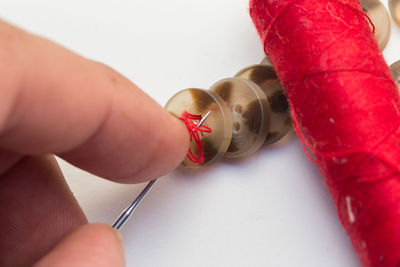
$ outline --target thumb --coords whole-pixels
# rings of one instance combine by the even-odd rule
[[[79,228],[70,234],[38,262],[33,267],[68,267],[72,266],[83,267],[121,267],[125,266],[122,241],[120,234],[113,230],[110,226],[103,224],[89,224]]]

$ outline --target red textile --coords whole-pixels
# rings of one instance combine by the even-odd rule
[[[363,265],[367,267],[400,267],[400,98],[398,89],[383,58],[365,17],[357,0],[250,0],[250,14],[264,44],[265,51],[273,64],[282,83],[285,87],[298,134],[316,162],[337,205],[339,216],[350,237]]]

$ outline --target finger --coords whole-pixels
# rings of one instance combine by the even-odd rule
[[[0,100],[0,147],[22,154],[36,155],[46,153],[56,153],[70,162],[97,175],[121,182],[136,182],[160,176],[175,168],[184,158],[188,148],[189,137],[185,126],[124,77],[104,65],[85,59],[64,48],[47,40],[27,33],[0,21]]]
[[[7,151],[0,149],[0,176],[6,172],[23,157],[19,154],[14,153],[9,151]]]
[[[46,253],[67,234],[77,227],[88,222],[68,187],[53,156],[41,156],[39,157],[25,157],[11,163],[0,178],[0,267],[11,267],[30,266]],[[1,155],[11,155],[11,153],[0,151],[0,158],[5,158]],[[14,155],[13,160],[19,156]]]
[[[37,263],[34,267],[68,267],[72,266],[87,267],[121,267],[125,266],[124,259],[122,242],[115,231],[109,226],[101,224],[89,224],[81,227],[68,236],[48,254]]]

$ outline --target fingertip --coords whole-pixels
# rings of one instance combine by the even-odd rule
[[[139,168],[134,168],[134,172],[124,177],[113,177],[113,181],[124,183],[137,183],[159,178],[169,173],[178,167],[186,157],[189,148],[190,138],[187,128],[183,122],[164,110],[162,126],[159,127],[161,130],[158,135],[154,140],[148,140],[149,150],[153,150],[153,152],[148,154],[146,160],[141,165],[137,165]],[[151,144],[151,143],[157,144],[155,148]]]
[[[78,266],[93,267],[106,267],[110,266],[121,267],[125,266],[122,240],[121,235],[108,225],[102,224],[89,224],[79,228],[69,235],[63,240],[37,263],[34,267],[57,267]]]

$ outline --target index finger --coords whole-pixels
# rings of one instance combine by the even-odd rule
[[[0,147],[18,153],[32,155],[55,153],[75,165],[97,175],[120,182],[135,182],[152,179],[168,172],[177,166],[184,158],[188,148],[189,137],[184,125],[124,77],[105,65],[86,59],[48,40],[33,35],[0,21],[0,100]]]

